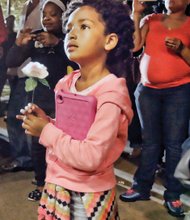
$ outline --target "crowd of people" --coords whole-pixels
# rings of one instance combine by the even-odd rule
[[[34,170],[36,188],[28,194],[28,199],[34,201],[40,201],[38,211],[38,220],[51,220],[56,219],[67,220],[72,219],[119,220],[119,212],[116,197],[116,178],[113,171],[114,164],[121,155],[128,140],[134,152],[127,157],[131,159],[138,157],[139,163],[131,188],[118,197],[125,202],[132,202],[150,199],[151,191],[158,165],[162,164],[163,154],[165,161],[165,189],[164,196],[165,206],[170,214],[177,217],[184,217],[184,210],[180,198],[183,187],[178,179],[179,173],[183,168],[176,170],[180,163],[184,142],[187,152],[189,148],[188,139],[190,108],[190,35],[189,27],[190,23],[190,0],[172,0],[158,1],[156,5],[136,0],[132,2],[113,0],[28,0],[24,6],[19,29],[17,35],[14,30],[14,22],[15,16],[11,15],[4,21],[2,10],[0,10],[0,58],[2,85],[0,89],[1,93],[5,80],[9,80],[11,92],[7,110],[7,125],[10,147],[10,160],[0,167],[3,172],[27,171]],[[58,126],[59,120],[57,98],[59,93],[74,94],[84,99],[92,96],[96,98],[95,115],[85,138],[78,139],[71,133]],[[22,71],[25,66],[33,62],[38,62],[46,67],[49,74],[47,80],[49,86],[39,83],[34,92],[26,92],[25,86],[27,78]],[[188,167],[184,166],[186,170],[190,170],[190,162]]]

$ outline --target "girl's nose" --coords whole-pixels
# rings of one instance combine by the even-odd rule
[[[69,33],[69,39],[76,39],[77,37],[76,33],[76,29],[74,28],[72,28]]]
[[[69,39],[76,39],[78,37],[74,34],[70,34],[69,37]]]

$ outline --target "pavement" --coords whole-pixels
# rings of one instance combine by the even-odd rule
[[[37,220],[37,212],[38,202],[32,202],[27,200],[27,196],[29,192],[35,189],[35,185],[32,185],[31,181],[34,176],[33,172],[29,172],[19,171],[21,172],[9,173],[0,173],[0,220]],[[121,220],[167,220],[184,219],[182,218],[175,218],[169,215],[163,205],[163,202],[161,194],[163,194],[157,188],[158,192],[157,193],[153,192],[152,196],[150,201],[143,201],[132,203],[127,203],[123,202],[118,199],[119,211]],[[123,192],[130,186],[132,180],[133,174],[136,168],[136,162],[132,161],[127,161],[125,157],[121,157],[115,164],[115,172],[118,180],[117,185],[117,197]],[[8,147],[7,143],[1,140],[0,142],[1,150]],[[162,189],[161,180],[157,179],[157,185]],[[3,121],[0,118],[0,127]],[[188,200],[189,206],[190,204],[190,200]],[[0,163],[2,163],[2,156]]]
[[[33,177],[33,172],[27,172],[21,171],[23,172],[9,173],[5,173],[0,175],[0,220],[37,220],[37,212],[38,202],[32,202],[27,200],[27,196],[30,191],[34,190],[35,186],[30,183]],[[132,203],[127,203],[123,202],[118,199],[119,211],[121,220],[168,220],[183,219],[181,218],[175,218],[169,215],[163,205],[157,202],[152,200],[148,201],[143,201]],[[118,178],[117,192],[118,196],[128,187],[128,183],[124,181],[120,178]]]

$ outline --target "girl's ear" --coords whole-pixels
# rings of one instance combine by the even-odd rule
[[[104,47],[106,51],[109,51],[115,48],[118,42],[118,35],[115,33],[110,33],[112,34],[108,34],[106,37],[105,46]]]

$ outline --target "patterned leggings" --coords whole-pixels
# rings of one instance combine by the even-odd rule
[[[39,206],[38,213],[38,220],[119,220],[117,205],[115,198],[115,188],[107,191],[91,193],[81,193],[68,190],[54,184],[46,183]]]

